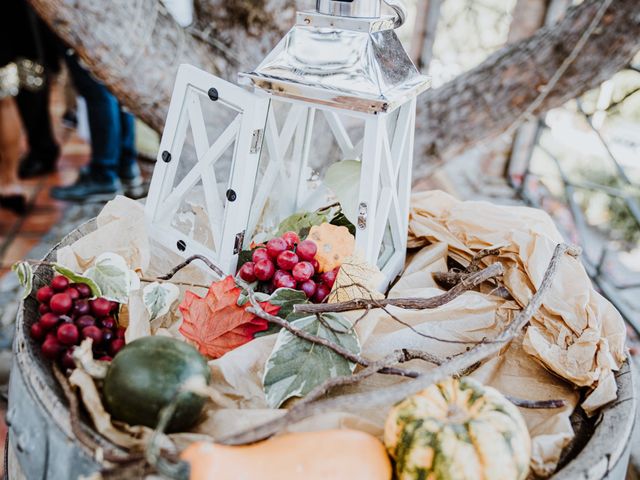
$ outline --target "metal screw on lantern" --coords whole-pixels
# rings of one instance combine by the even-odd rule
[[[219,98],[219,94],[217,89],[215,88],[210,88],[208,91],[208,97],[213,101],[217,101]]]
[[[165,150],[166,151],[163,151],[161,155],[162,159],[165,163],[169,163],[170,162],[172,157],[170,153],[169,152]]]

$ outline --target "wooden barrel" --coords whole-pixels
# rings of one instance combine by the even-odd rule
[[[35,292],[52,278],[50,268],[40,267],[35,269],[34,290],[21,306],[17,318],[13,362],[10,381],[8,410],[6,416],[9,432],[6,471],[9,479],[74,479],[92,474],[103,467],[92,451],[79,442],[73,434],[63,393],[52,374],[50,364],[39,355],[37,344],[29,337],[29,328],[39,315]],[[605,479],[624,480],[629,460],[631,437],[637,404],[636,389],[630,365],[628,361],[616,376],[619,399],[603,409],[596,421],[576,425],[577,439],[567,453],[560,469],[552,478],[556,480]],[[96,228],[93,219],[72,232],[47,254],[45,260],[54,261],[57,248],[68,245]],[[86,419],[82,419],[81,428],[98,445],[113,449],[118,448],[94,432]]]

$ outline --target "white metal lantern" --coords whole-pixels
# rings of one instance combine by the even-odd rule
[[[377,265],[385,275],[384,288],[401,270],[405,260],[417,95],[428,87],[428,79],[417,71],[393,30],[404,21],[404,9],[393,3],[397,16],[380,16],[380,0],[317,0],[316,12],[298,12],[296,24],[254,71],[240,74],[242,81],[254,87],[254,93],[185,64],[179,69],[146,206],[147,219],[154,238],[184,256],[202,252],[233,275],[239,251],[273,233],[281,221],[293,213],[314,210],[336,201],[336,183],[348,186],[338,197],[348,218],[356,226],[356,249],[373,265]]]

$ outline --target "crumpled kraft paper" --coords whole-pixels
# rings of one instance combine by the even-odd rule
[[[553,247],[562,240],[545,212],[519,207],[502,207],[480,202],[460,202],[440,191],[414,195],[410,226],[410,246],[424,248],[410,253],[404,273],[388,295],[394,297],[427,297],[443,293],[431,279],[431,272],[447,271],[447,254],[464,263],[478,250],[495,245],[504,246],[500,258],[507,270],[504,279],[515,301],[477,292],[467,292],[446,305],[434,310],[413,311],[390,307],[389,311],[416,330],[432,338],[427,338],[396,322],[381,310],[373,310],[356,326],[364,356],[376,360],[398,348],[420,348],[442,357],[465,351],[467,344],[438,341],[434,338],[460,342],[476,342],[495,335],[509,323],[535,290],[548,263]],[[562,448],[574,437],[569,418],[578,401],[578,394],[571,384],[562,380],[558,375],[576,385],[595,387],[583,405],[593,411],[616,395],[612,372],[624,358],[624,330],[620,316],[609,304],[593,291],[581,266],[575,260],[565,259],[561,264],[558,279],[541,312],[524,335],[505,349],[500,356],[489,360],[473,372],[473,376],[507,394],[529,400],[565,399],[567,406],[561,409],[545,410],[521,409],[532,437],[532,469],[538,475],[547,476],[555,470]],[[229,403],[225,408],[207,408],[202,422],[189,433],[170,436],[181,444],[195,438],[219,438],[260,424],[284,412],[267,406],[261,384],[264,365],[274,345],[276,335],[259,338],[209,363],[212,370],[212,384]],[[354,405],[346,409],[309,418],[290,427],[290,431],[314,430],[345,427],[360,429],[381,437],[388,407],[363,410]],[[150,329],[151,333],[179,337],[180,318],[175,315],[164,320],[161,327],[146,326],[144,317],[136,314],[135,338]],[[356,385],[336,390],[333,395],[368,391],[406,381],[396,376],[375,375]],[[152,242],[148,276],[164,273],[181,261]],[[200,269],[190,265],[176,276],[176,280],[205,283],[211,279]],[[415,359],[402,367],[427,372],[432,366]],[[362,312],[348,312],[345,316],[354,321]],[[107,241],[93,255],[112,248]],[[487,257],[485,264],[497,260]]]
[[[582,406],[589,415],[616,398],[616,386],[613,374],[625,359],[625,329],[623,320],[615,308],[593,289],[589,278],[579,260],[564,256],[561,262],[552,288],[546,296],[542,307],[526,331],[523,350],[540,361],[548,369],[577,386],[585,386],[593,388]],[[540,283],[556,245],[564,240],[550,218],[544,211],[525,207],[499,206],[486,202],[460,201],[442,191],[416,193],[412,198],[412,206],[409,229],[409,245],[415,247],[431,242],[444,242],[454,252],[468,262],[476,251],[495,245],[503,245],[499,259],[505,266],[504,284],[520,306],[526,305]]]
[[[122,196],[118,196],[113,200],[107,203],[96,219],[98,229],[75,242],[71,245],[60,248],[57,252],[57,261],[76,272],[80,273],[92,266],[96,257],[102,253],[109,252],[116,253],[125,259],[132,270],[141,271],[146,270],[150,260],[150,251],[149,240],[145,226],[144,207],[141,203]]]

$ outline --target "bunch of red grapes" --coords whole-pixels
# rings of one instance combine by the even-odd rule
[[[318,273],[318,263],[315,257],[317,250],[316,244],[309,240],[300,241],[299,235],[294,232],[290,231],[279,237],[270,239],[264,247],[259,247],[252,252],[252,261],[244,263],[238,273],[243,280],[250,283],[257,280],[267,287],[271,291],[280,288],[297,289],[303,291],[312,302],[319,303],[323,302],[329,294],[337,276],[338,268],[322,273]]]
[[[52,360],[56,360],[65,368],[75,368],[72,352],[84,338],[92,338],[94,358],[109,361],[125,344],[124,337],[125,329],[119,326],[114,315],[118,313],[119,304],[102,297],[91,299],[92,293],[90,287],[84,283],[70,283],[65,276],[55,276],[50,283],[37,291],[36,297],[39,303],[39,320],[31,326],[30,332],[33,339],[40,343],[43,355]]]

